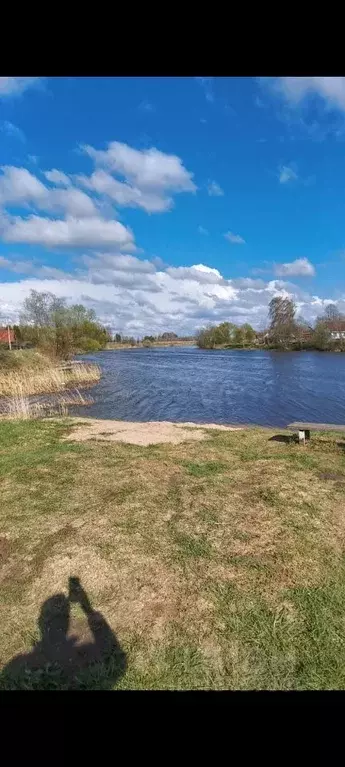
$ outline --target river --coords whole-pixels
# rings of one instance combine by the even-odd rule
[[[345,354],[312,352],[228,351],[206,351],[191,347],[169,347],[162,348],[104,351],[94,355],[83,355],[83,359],[95,361],[101,366],[103,375],[100,383],[90,390],[95,403],[88,407],[77,407],[72,413],[100,418],[140,421],[158,420],[203,422],[226,424],[253,424],[282,427],[295,420],[338,423],[345,424]]]

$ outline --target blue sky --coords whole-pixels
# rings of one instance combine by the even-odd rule
[[[312,321],[331,299],[345,310],[345,257],[343,180],[345,168],[345,78],[199,78],[0,78],[0,314],[3,321],[16,320],[23,299],[30,289],[47,290],[94,307],[102,320],[117,330],[137,334],[167,330],[190,333],[205,323],[222,321],[251,322],[257,329],[266,326],[268,301],[275,295],[291,295],[296,302],[299,314]]]

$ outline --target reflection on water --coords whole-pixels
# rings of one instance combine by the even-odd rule
[[[93,406],[86,408],[79,407],[73,412],[94,417],[141,421],[160,420],[226,423],[246,423],[283,426],[294,420],[345,423],[345,354],[309,352],[221,351],[204,351],[190,347],[170,347],[163,349],[143,349],[102,352],[96,355],[88,355],[87,359],[96,361],[102,368],[103,376],[99,384],[92,388]]]

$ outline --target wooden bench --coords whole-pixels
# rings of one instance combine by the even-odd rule
[[[293,422],[287,426],[287,428],[298,432],[299,444],[305,445],[305,441],[310,439],[310,431],[324,431],[345,432],[345,425],[314,423],[297,422]]]

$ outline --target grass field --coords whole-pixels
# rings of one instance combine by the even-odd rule
[[[209,431],[205,441],[143,447],[118,443],[63,441],[72,428],[72,420],[0,422],[1,533],[0,538],[0,688],[175,689],[341,689],[345,688],[345,443],[337,434],[315,434],[304,449],[293,442],[273,439],[280,431],[253,429],[231,432]]]

